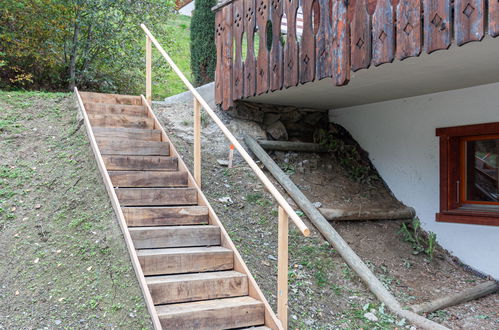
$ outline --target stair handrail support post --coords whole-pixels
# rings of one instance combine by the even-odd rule
[[[201,151],[201,108],[202,106],[195,96],[194,98],[194,124],[193,122],[194,130],[194,153],[193,157],[194,161],[194,178],[198,186],[201,188],[201,156],[202,158]]]
[[[149,36],[147,34],[146,36],[146,100],[151,107],[152,103],[152,42]]]
[[[277,316],[285,330],[288,330],[288,242],[289,220],[288,216],[283,208],[279,206],[278,209],[278,266],[277,295]]]

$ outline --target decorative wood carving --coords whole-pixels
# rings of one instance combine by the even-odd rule
[[[283,49],[281,41],[281,25],[283,13],[283,2],[288,0],[270,0],[271,7],[272,27],[272,47],[270,53],[270,67],[271,71],[270,76],[270,90],[273,91],[282,89],[283,83]]]
[[[332,29],[333,37],[332,44],[333,48],[332,67],[333,67],[332,74],[336,85],[341,86],[347,84],[350,78],[350,43],[349,26],[347,18],[348,14],[348,6],[346,2],[348,0],[332,0]]]
[[[369,67],[371,59],[371,35],[370,18],[368,13],[366,0],[354,0],[353,7],[352,21],[350,22],[351,38],[350,43],[351,57],[351,68],[354,72],[360,69],[367,68]]]
[[[223,101],[223,78],[222,80],[223,72],[223,36],[224,22],[223,11],[217,11],[215,15],[215,39],[217,55],[217,59],[215,73],[215,100],[217,104],[221,104]]]
[[[244,93],[244,83],[242,53],[242,41],[244,30],[244,0],[238,0],[233,3],[233,23],[234,43],[235,51],[233,63],[232,79],[233,89],[233,100],[237,100],[242,98]]]
[[[332,77],[332,64],[333,42],[333,36],[331,20],[331,0],[316,0],[320,8],[320,19],[318,29],[316,36],[316,51],[315,55],[316,61],[316,77],[318,80],[329,77]]]
[[[492,37],[496,37],[499,36],[499,1],[490,0],[488,3],[488,7],[489,17],[488,19],[489,23],[489,33]]]
[[[298,63],[299,53],[298,42],[296,32],[296,22],[297,12],[299,5],[299,0],[283,0],[284,4],[287,22],[287,37],[284,49],[284,60],[283,64],[284,80],[284,86],[286,88],[297,85],[299,81],[299,68]]]
[[[259,47],[257,59],[257,80],[256,93],[259,94],[266,93],[269,89],[269,52],[267,46],[267,22],[269,18],[269,4],[268,0],[257,0],[256,12],[257,18],[256,20],[258,29],[259,39]]]
[[[484,38],[485,20],[484,12],[485,8],[485,0],[455,0],[454,9],[454,19],[455,17],[454,25],[456,44],[459,46],[471,41],[479,41]]]
[[[246,36],[247,47],[247,51],[246,58],[244,64],[244,93],[243,93],[245,97],[250,97],[256,95],[256,61],[254,47],[254,38],[256,26],[255,9],[255,0],[244,0],[245,12],[244,21]]]
[[[392,62],[394,58],[395,48],[395,36],[394,15],[394,11],[390,0],[378,0],[377,5],[372,18],[372,64],[376,66],[386,63]]]
[[[233,106],[232,87],[232,55],[233,51],[232,26],[232,4],[226,6],[222,9],[224,17],[223,42],[223,79],[225,80],[223,86],[223,97],[222,108],[226,110]]]
[[[396,30],[396,55],[397,59],[402,60],[409,57],[419,56],[422,48],[422,37],[421,14],[421,0],[400,0],[396,8],[396,15],[397,19]]]
[[[424,0],[424,39],[425,49],[427,53],[430,53],[437,50],[446,49],[450,46],[451,40],[451,11],[450,0]]]
[[[301,40],[300,45],[300,62],[299,66],[300,72],[300,80],[301,84],[313,81],[315,77],[315,37],[313,28],[312,23],[312,13],[314,0],[302,0],[303,22],[303,28]]]

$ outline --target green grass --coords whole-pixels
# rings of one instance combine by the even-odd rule
[[[180,69],[184,73],[188,80],[192,82],[190,62],[190,22],[191,18],[187,16],[178,14],[179,15],[172,15],[166,24],[168,33],[172,42],[161,42],[163,46]],[[186,91],[187,89],[175,72],[170,68],[163,57],[153,48],[153,99],[158,100]]]

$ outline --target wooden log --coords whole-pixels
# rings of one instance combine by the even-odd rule
[[[327,148],[319,144],[313,143],[298,142],[282,141],[262,140],[258,140],[258,142],[263,149],[268,150],[284,151],[307,152],[311,152],[315,153],[324,152],[328,152]]]
[[[376,277],[369,268],[351,248],[308,199],[270,157],[258,144],[252,137],[244,136],[245,143],[260,160],[298,205],[308,217],[329,243],[331,243],[349,266],[353,269],[369,288],[371,292],[393,312],[401,317],[403,317],[415,325],[425,329],[448,329],[409,310],[404,310],[395,298]]]
[[[356,210],[335,209],[325,208],[319,208],[320,213],[328,220],[381,220],[404,219],[410,219],[414,218],[415,214],[415,210],[410,207],[404,207],[404,208],[389,210],[376,209]]]
[[[410,306],[410,309],[416,313],[431,313],[439,310],[444,308],[456,305],[482,297],[495,292],[499,289],[498,283],[492,280],[480,284],[471,288],[466,289],[459,293],[457,293],[438,298],[434,300],[415,305]]]

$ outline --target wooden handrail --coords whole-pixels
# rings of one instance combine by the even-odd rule
[[[302,234],[306,237],[310,235],[310,231],[282,195],[254,161],[251,157],[234,136],[222,122],[204,99],[197,91],[177,66],[155,38],[144,24],[141,24],[141,27],[152,42],[163,56],[174,71],[180,78],[192,93],[194,97],[201,105],[212,119],[222,131],[227,138],[255,173],[260,180],[277,201],[278,203],[299,229]]]

